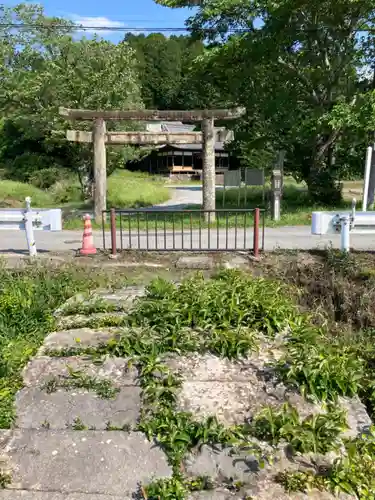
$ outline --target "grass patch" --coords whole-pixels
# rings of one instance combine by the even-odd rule
[[[162,203],[169,199],[169,190],[165,186],[165,182],[162,178],[141,173],[124,171],[117,171],[108,178],[107,188],[108,192],[107,196],[108,208],[137,208],[150,206]]]
[[[32,196],[32,206],[38,208],[44,208],[61,207],[66,211],[72,208],[86,210],[92,209],[92,201],[83,200],[78,178],[72,176],[68,178],[59,180],[47,189],[40,189],[30,184],[6,180],[0,180],[0,192],[1,206],[7,208],[25,207],[25,196]],[[170,191],[165,185],[165,181],[160,177],[123,170],[115,172],[107,179],[107,202],[108,208],[137,208],[155,205],[167,201],[170,195]]]
[[[19,182],[8,180],[0,180],[0,208],[12,208],[25,207],[25,197],[30,196],[32,200],[32,206],[43,208],[43,207],[54,206],[53,196],[48,192],[37,188],[35,186]]]
[[[235,188],[226,189],[226,191],[220,190],[216,190],[216,202],[217,208],[234,209],[238,207],[247,208],[253,208],[257,207],[266,209],[265,226],[270,227],[311,225],[311,213],[314,211],[351,210],[351,201],[345,199],[339,206],[319,205],[312,203],[309,194],[304,186],[293,184],[285,184],[281,204],[281,217],[279,221],[272,221],[270,214],[270,190],[266,189],[265,197],[263,197],[263,189],[259,187]]]
[[[91,269],[72,266],[64,266],[57,268],[34,264],[20,270],[15,270],[0,268],[0,428],[9,428],[14,420],[14,409],[13,405],[14,395],[22,386],[21,370],[41,345],[46,335],[55,329],[55,319],[52,312],[66,300],[76,293],[108,284],[108,280],[125,282],[124,277],[119,274],[110,278],[96,269],[94,274]]]
[[[356,314],[348,308],[354,292],[371,297],[375,287],[370,264],[330,251],[309,262],[298,260],[298,254],[281,255],[279,264],[267,267],[267,262],[253,265],[261,267],[264,277],[256,278],[234,270],[222,271],[207,281],[200,273],[184,280],[179,286],[161,279],[155,280],[148,286],[146,296],[137,298],[131,313],[126,319],[121,337],[105,345],[83,351],[98,356],[109,354],[131,359],[138,369],[142,396],[142,413],[137,429],[162,446],[173,469],[172,478],[143,485],[140,492],[144,498],[186,498],[192,489],[205,489],[211,482],[204,480],[188,481],[182,471],[182,462],[187,453],[204,444],[219,444],[247,450],[261,462],[266,458],[253,437],[264,439],[274,445],[286,441],[296,453],[323,453],[344,446],[346,451],[325,473],[285,473],[278,478],[288,490],[304,490],[311,486],[335,492],[347,492],[365,500],[371,499],[374,491],[375,435],[372,428],[368,435],[344,442],[339,435],[345,427],[344,414],[335,406],[339,396],[359,396],[373,416],[375,405],[375,351],[372,326],[375,314],[362,302]],[[277,341],[286,342],[283,356],[275,364],[280,377],[287,385],[324,404],[327,412],[302,418],[293,407],[265,408],[249,422],[229,427],[222,425],[214,415],[198,422],[192,414],[179,410],[177,398],[182,382],[179,374],[172,371],[163,360],[166,354],[210,353],[231,359],[242,358],[258,347],[259,341]],[[98,278],[89,270],[81,270],[85,276],[69,268],[56,270],[52,273],[44,268],[31,268],[30,273],[2,270],[0,305],[2,331],[7,333],[1,337],[1,423],[10,426],[13,418],[13,395],[21,387],[20,370],[54,325],[53,310],[72,294],[98,285]],[[113,386],[97,387],[98,380],[72,371],[62,382],[63,386],[99,390],[107,397]],[[62,381],[58,379],[51,382],[53,391]],[[338,294],[338,287],[346,288],[347,294]],[[75,351],[70,349],[63,354],[72,355]]]

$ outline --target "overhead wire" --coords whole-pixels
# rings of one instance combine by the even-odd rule
[[[98,31],[127,32],[187,32],[191,31],[216,32],[216,28],[204,27],[206,28],[178,27],[160,27],[122,26],[115,26],[111,25],[105,26],[101,25],[97,26],[93,25],[89,26],[81,24],[68,22],[67,24],[57,23],[27,23],[23,24],[17,23],[0,23],[0,28],[21,29],[71,29],[79,31]],[[229,28],[225,32],[232,33],[244,33],[253,31],[253,28]],[[363,27],[352,31],[359,33],[375,33],[375,28]],[[297,32],[308,32],[321,31],[323,28],[306,28],[298,29]],[[118,24],[121,23],[125,24],[132,21],[114,21]],[[339,31],[346,32],[345,28],[341,30],[335,29],[335,31]],[[145,19],[143,22],[148,22]],[[137,22],[142,22],[138,20]]]

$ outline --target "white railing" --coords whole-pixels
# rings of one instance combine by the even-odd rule
[[[25,231],[28,248],[30,256],[36,256],[37,252],[34,234],[34,230],[49,231],[62,231],[62,214],[61,209],[31,209],[31,198],[27,197],[25,200],[26,205],[25,209],[0,209],[0,230],[18,230]]]

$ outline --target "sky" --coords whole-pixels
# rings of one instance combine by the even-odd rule
[[[109,0],[105,1],[91,0],[40,0],[35,2],[43,5],[47,15],[64,17],[72,20],[78,24],[89,26],[112,26],[128,28],[130,32],[136,28],[150,28],[183,27],[186,19],[194,11],[187,9],[172,9],[160,6],[152,0]],[[101,35],[113,41],[116,41],[123,38],[123,32],[101,32]],[[13,5],[22,1],[17,2],[10,0],[4,2],[7,5]]]

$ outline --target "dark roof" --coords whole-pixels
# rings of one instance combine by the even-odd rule
[[[168,146],[178,150],[193,151],[201,151],[202,149],[202,144],[165,144],[167,145],[162,145],[159,149],[165,148],[168,147]],[[224,143],[222,142],[216,142],[215,145],[215,151],[224,151]]]

